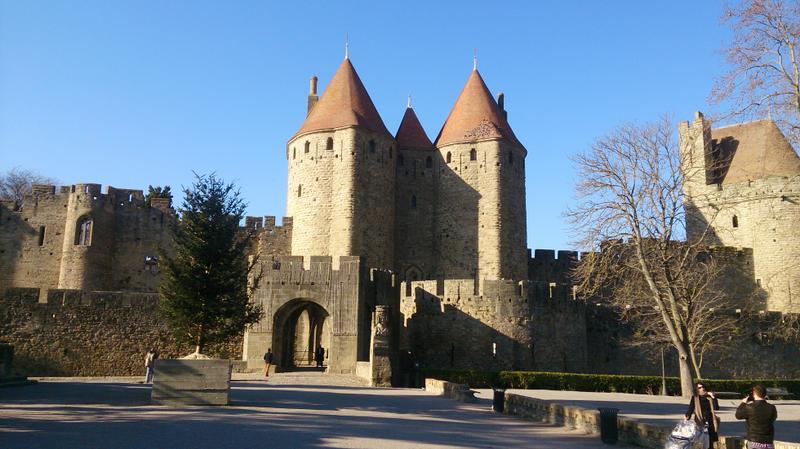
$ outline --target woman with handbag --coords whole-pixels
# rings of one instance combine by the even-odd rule
[[[704,448],[714,448],[718,438],[720,420],[714,411],[719,410],[718,401],[713,392],[707,391],[703,383],[696,383],[697,392],[691,399],[685,417],[688,420],[693,417],[696,423],[707,430],[708,439],[704,443]]]

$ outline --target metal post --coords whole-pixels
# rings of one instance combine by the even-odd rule
[[[665,370],[665,366],[664,349],[662,346],[661,350],[661,354],[662,376],[661,396],[666,396],[667,394],[666,381]]]

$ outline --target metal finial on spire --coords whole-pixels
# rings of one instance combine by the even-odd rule
[[[349,33],[346,33],[345,52],[345,59],[349,59]]]
[[[408,95],[407,108],[412,108],[412,98],[410,94]]]
[[[771,102],[769,102],[768,105],[768,120],[772,121],[772,111]]]
[[[474,71],[477,70],[477,50],[475,47],[474,51],[473,60],[473,69]]]

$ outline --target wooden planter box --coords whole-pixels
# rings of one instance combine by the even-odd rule
[[[184,405],[228,405],[229,397],[231,373],[231,360],[211,359],[164,359],[156,361],[155,365],[151,399],[153,404],[177,406]]]

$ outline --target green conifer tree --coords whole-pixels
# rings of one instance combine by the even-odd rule
[[[172,204],[173,196],[169,184],[163,187],[159,186],[148,185],[148,192],[145,196],[145,202],[150,207],[152,198],[164,198],[169,199],[169,205],[171,208]]]
[[[163,275],[160,287],[161,308],[178,342],[195,345],[195,355],[199,355],[210,344],[222,342],[243,332],[247,325],[257,322],[262,316],[261,308],[248,301],[248,274],[255,263],[246,257],[252,230],[241,230],[239,224],[245,212],[245,204],[233,184],[228,184],[214,175],[196,175],[196,180],[190,188],[183,189],[185,197],[179,211],[180,217],[171,232],[173,239],[172,254],[162,253]]]

